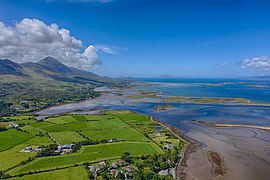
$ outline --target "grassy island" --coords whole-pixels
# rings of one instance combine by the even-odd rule
[[[173,109],[177,107],[172,105],[166,104],[164,105],[157,105],[153,107],[153,109],[159,112],[164,111],[171,109]]]
[[[200,104],[230,104],[249,105],[264,105],[266,106],[270,104],[262,104],[254,102],[244,98],[240,98],[220,97],[198,97],[178,96],[159,96],[163,93],[159,92],[153,91],[144,91],[140,90],[136,95],[129,96],[129,98],[138,99],[150,98],[155,99],[161,100],[166,102],[181,103]],[[161,106],[159,106],[153,109],[160,110],[164,110],[164,108],[167,109],[167,105],[163,107]]]

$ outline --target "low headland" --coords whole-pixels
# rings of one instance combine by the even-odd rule
[[[270,127],[268,126],[260,126],[254,125],[238,124],[231,124],[223,123],[211,122],[207,122],[203,121],[193,120],[193,122],[195,122],[206,125],[210,126],[219,127],[236,127],[249,128],[253,128],[257,129],[266,130],[270,131]]]
[[[193,104],[212,104],[231,105],[237,105],[266,106],[270,106],[270,104],[264,103],[260,103],[256,102],[243,98],[233,98],[225,97],[227,98],[221,97],[198,97],[178,96],[163,96],[163,94],[164,93],[160,92],[145,90],[140,90],[137,94],[129,96],[128,97],[128,98],[135,99],[141,99],[150,98],[155,99],[166,102],[174,103]]]

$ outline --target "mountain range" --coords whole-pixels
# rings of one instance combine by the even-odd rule
[[[102,77],[91,72],[81,70],[71,67],[65,65],[52,57],[47,57],[35,63],[30,62],[18,64],[8,59],[0,59],[0,77],[10,75],[17,77],[23,78],[42,79],[54,80],[66,82],[81,83],[97,84],[104,83],[110,83],[116,80],[106,77]]]

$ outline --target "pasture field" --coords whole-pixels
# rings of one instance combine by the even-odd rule
[[[7,170],[7,169],[12,167],[18,164],[23,161],[28,159],[29,157],[33,157],[37,154],[35,153],[26,153],[18,152],[28,145],[25,144],[21,144],[2,152],[0,152],[0,171]]]
[[[116,118],[115,117],[110,115],[104,114],[100,114],[102,115],[84,115],[87,120],[90,121],[107,120],[111,120]]]
[[[59,132],[68,131],[72,131],[70,129],[60,125],[55,125],[57,124],[49,123],[51,124],[47,126],[43,126],[39,128],[47,132]]]
[[[143,155],[159,153],[163,153],[159,146],[153,143],[135,142],[134,143],[130,142],[119,142],[117,143],[113,143],[101,144],[97,145],[83,146],[81,150],[77,153],[59,156],[46,157],[40,158],[35,159],[34,161],[22,166],[16,168],[8,172],[9,174],[14,175],[31,171],[38,171],[42,170],[53,169],[57,167],[64,167],[76,164],[80,164],[86,162],[93,162],[101,160],[112,159],[120,158],[124,152],[129,152],[133,155]]]
[[[119,141],[150,141],[145,136],[136,130],[132,128],[114,128],[116,129],[111,129],[109,130],[105,129],[99,130],[83,131],[80,133],[84,135],[87,137],[92,140],[104,140],[104,139],[108,140],[114,138],[115,138]]]
[[[178,146],[180,142],[180,140],[179,139],[169,138],[165,136],[159,136],[161,137],[156,137],[152,138],[153,140],[154,141],[159,144],[162,144],[162,140],[164,142],[169,142],[175,145],[176,146]]]
[[[8,118],[14,121],[27,120],[34,118],[32,117],[34,116],[20,115],[19,116],[15,116],[5,117],[3,118]]]
[[[46,122],[37,122],[30,125],[36,128],[40,128],[52,125],[52,123]]]
[[[34,147],[44,145],[48,145],[54,143],[48,136],[36,136],[32,138],[31,138],[12,148],[2,152],[0,152],[0,171],[3,170],[5,170],[14,166],[21,163],[21,162],[26,160],[30,157],[33,157],[37,154],[35,153],[34,153],[18,152],[23,149],[27,146],[31,146]]]
[[[54,142],[47,136],[36,136],[24,142],[24,144],[34,145],[38,146],[45,145],[53,144]]]
[[[176,139],[167,129],[162,130],[163,136],[159,137],[155,135],[155,128],[158,124],[150,120],[148,116],[134,113],[127,111],[107,111],[101,115],[66,115],[49,118],[43,121],[25,120],[21,117],[21,121],[31,121],[31,123],[19,127],[20,130],[12,129],[0,132],[0,170],[8,170],[3,172],[12,176],[12,179],[69,179],[89,179],[88,173],[83,165],[85,163],[97,164],[101,161],[112,161],[119,160],[124,153],[128,152],[133,156],[160,154],[166,153],[163,148],[166,143],[172,143],[178,147],[180,140]],[[53,156],[51,154],[41,157],[32,152],[18,152],[27,146],[36,147],[41,147],[56,143],[51,139],[54,139],[61,144],[69,144],[74,143],[78,145],[76,151],[65,154],[57,155]],[[97,140],[96,145],[85,145],[93,143],[89,140]],[[101,141],[108,140],[117,138],[117,142]],[[33,157],[37,158],[26,161]],[[18,178],[19,174],[24,176]],[[27,163],[20,163],[23,161]]]
[[[125,127],[129,127],[129,125],[128,125],[122,121],[118,119],[112,119],[110,120],[105,120],[93,121],[79,122],[75,123],[63,124],[62,127],[65,127],[70,129],[74,131],[78,130],[81,131],[93,130],[106,129],[121,128]]]
[[[21,129],[29,133],[34,135],[42,133],[43,134],[47,132],[39,128],[34,127],[30,125],[26,125],[26,126],[21,127]]]
[[[127,111],[108,111],[104,113],[107,114],[111,114],[123,121],[127,123],[132,125],[141,124],[149,125],[153,124],[153,122],[149,120],[148,116],[140,114],[134,113]]]
[[[75,132],[53,132],[49,133],[55,140],[61,144],[70,144],[74,142],[79,142],[85,140],[81,135]]]
[[[50,123],[59,124],[57,125],[62,124],[77,122],[78,121],[71,116],[58,116],[60,117],[55,117],[46,119],[45,121],[52,122]]]
[[[59,125],[53,124],[55,123],[45,122],[37,122],[32,124],[25,126],[27,127],[22,127],[22,129],[34,134],[37,132],[41,131],[44,132],[57,132],[66,131],[70,131],[69,129]]]
[[[9,130],[8,130],[0,132],[0,152],[11,148],[22,143],[27,140],[33,137],[33,135],[26,133],[15,129],[11,129]]]
[[[70,115],[71,117],[78,121],[87,121],[86,117],[83,115]]]
[[[58,125],[67,123],[67,122],[59,117],[55,117],[53,118],[49,118],[44,121],[48,122],[53,123]]]
[[[64,169],[51,171],[47,172],[39,173],[30,175],[26,175],[21,177],[16,177],[10,179],[12,180],[51,180],[55,179],[60,180],[72,180],[76,179],[85,180],[89,180],[88,173],[86,169],[84,167],[80,166],[78,167],[72,167]]]
[[[36,123],[36,120],[20,120],[18,121],[12,121],[14,122],[21,126],[23,125],[27,125],[31,124]]]

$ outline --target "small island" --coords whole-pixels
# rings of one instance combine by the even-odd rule
[[[129,98],[139,99],[146,98],[156,98],[160,96],[157,96],[163,93],[159,92],[146,90],[140,90],[137,94],[129,96]]]
[[[177,107],[172,105],[167,104],[163,105],[157,105],[152,108],[158,112],[165,111],[176,108]]]
[[[162,92],[140,90],[140,91],[133,95],[129,96],[128,97],[128,98],[133,99],[142,99],[147,98],[155,100],[159,100],[161,102],[171,102],[175,103],[192,104],[210,104],[239,105],[250,105],[265,106],[269,106],[269,104],[253,102],[253,101],[244,98],[232,97],[199,97],[179,96],[161,96]],[[163,110],[167,109],[166,105],[165,107],[160,106],[153,109],[158,110]]]

